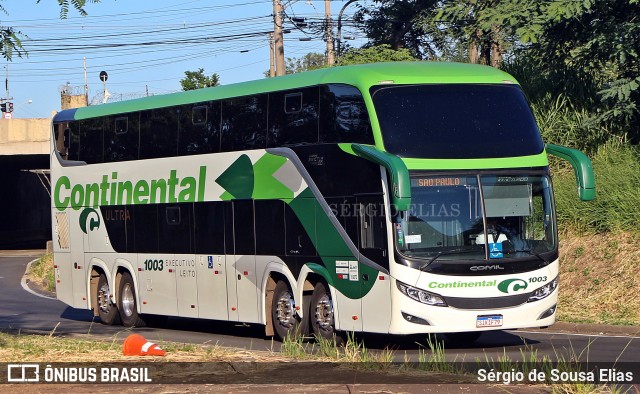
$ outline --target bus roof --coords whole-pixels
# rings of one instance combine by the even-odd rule
[[[54,122],[70,121],[138,111],[249,95],[274,91],[285,90],[330,83],[354,85],[364,92],[372,86],[382,84],[415,84],[486,83],[490,84],[503,83],[517,84],[516,80],[510,75],[492,67],[472,64],[458,63],[414,61],[416,62],[395,62],[333,67],[283,76],[233,84],[156,96],[61,111],[54,118]]]

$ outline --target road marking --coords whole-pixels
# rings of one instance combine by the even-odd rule
[[[56,300],[56,298],[55,297],[51,297],[40,294],[34,291],[28,287],[27,282],[26,272],[28,272],[30,268],[32,263],[36,262],[39,259],[35,259],[27,264],[27,267],[25,273],[22,278],[21,281],[21,285],[23,289],[32,294],[39,297],[47,299]]]
[[[602,337],[611,338],[621,338],[636,339],[640,339],[640,336],[622,335],[608,335],[603,333],[601,334],[586,334],[576,333],[556,332],[546,331],[548,332],[538,331],[529,331],[518,330],[514,331],[507,331],[516,335],[519,333],[540,334],[549,335],[559,335],[576,336],[593,337],[604,338]]]

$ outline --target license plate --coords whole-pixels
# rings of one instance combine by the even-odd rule
[[[477,328],[486,327],[499,327],[503,325],[503,315],[481,315],[477,316],[476,325]]]

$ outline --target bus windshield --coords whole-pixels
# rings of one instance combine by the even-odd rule
[[[395,227],[396,242],[399,252],[408,257],[445,260],[476,260],[532,257],[555,250],[557,246],[550,183],[546,176],[495,176],[491,175],[473,176],[432,176],[413,173],[411,179],[412,204],[410,209],[399,214]]]
[[[517,85],[490,85],[448,84],[444,85],[386,85],[372,87],[371,92],[385,147],[388,152],[407,158],[424,158],[447,159],[514,157],[540,154],[543,150],[543,144],[533,116],[523,93]]]

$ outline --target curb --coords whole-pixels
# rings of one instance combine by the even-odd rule
[[[29,271],[31,270],[31,265],[39,259],[34,259],[27,264],[25,271],[21,279],[21,285],[24,290],[36,296],[43,298],[55,300],[58,299],[54,296],[51,296],[51,293],[42,291],[37,291],[40,289],[32,289],[29,285],[30,281],[27,276]]]

